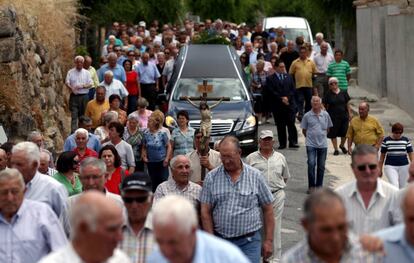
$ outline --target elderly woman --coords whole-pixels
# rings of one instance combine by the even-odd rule
[[[262,95],[263,89],[265,87],[266,83],[266,79],[268,75],[266,71],[264,71],[265,62],[261,59],[257,61],[256,66],[256,70],[252,75],[251,90],[253,94],[258,94]],[[254,108],[255,112],[257,115],[257,117],[259,125],[262,124],[263,104],[263,96],[261,96],[255,101]]]
[[[188,125],[189,121],[189,116],[188,111],[182,110],[177,113],[177,117],[178,127],[172,131],[171,139],[171,143],[173,151],[173,156],[181,155],[185,155],[187,153],[192,151],[193,149],[194,133],[194,129]]]
[[[142,157],[143,161],[147,164],[148,172],[151,178],[152,182],[153,191],[154,193],[159,184],[167,180],[169,171],[168,170],[168,164],[172,151],[171,145],[167,134],[162,128],[164,120],[164,115],[160,110],[155,110],[151,115],[148,121],[148,128],[144,130],[143,136]]]
[[[137,106],[137,110],[131,113],[130,115],[133,115],[137,116],[138,120],[139,120],[140,128],[143,129],[147,128],[148,120],[150,116],[152,113],[152,111],[147,109],[147,108],[149,104],[147,100],[143,97],[141,97],[138,99]]]
[[[127,113],[123,110],[120,108],[121,104],[121,99],[119,95],[113,94],[110,96],[109,97],[109,104],[110,106],[109,111],[113,111],[117,113],[118,115],[118,121],[123,125],[125,125],[127,120]]]
[[[380,171],[382,171],[383,165],[385,175],[390,183],[399,188],[404,188],[407,184],[407,180],[409,176],[409,162],[412,162],[413,158],[413,149],[410,140],[406,137],[402,135],[404,128],[402,124],[397,122],[398,123],[393,124],[391,129],[392,133],[390,136],[385,137],[382,143],[381,148],[381,152],[379,164]]]
[[[79,128],[74,132],[75,138],[76,148],[73,149],[73,151],[76,155],[78,159],[79,163],[84,159],[88,157],[98,157],[98,153],[93,150],[87,147],[87,143],[88,141],[89,135],[87,130],[83,128]]]
[[[134,155],[135,162],[136,166],[135,167],[135,171],[144,171],[144,164],[142,161],[141,155],[142,139],[143,137],[142,132],[139,128],[139,120],[137,116],[135,115],[129,115],[128,118],[127,124],[124,131],[123,137],[124,141],[125,141],[131,145]]]
[[[337,137],[341,137],[339,147],[343,153],[343,154],[347,154],[347,150],[344,145],[346,140],[346,134],[348,129],[349,121],[352,116],[352,112],[349,104],[350,98],[346,91],[341,91],[338,86],[338,82],[337,78],[333,77],[328,80],[329,86],[329,90],[323,99],[323,103],[326,109],[329,114],[333,124],[333,127],[330,128],[327,136],[331,139],[334,149],[334,155],[339,155]]]
[[[110,123],[114,121],[118,121],[118,113],[114,111],[109,111],[105,113],[103,117],[103,125],[96,128],[94,132],[94,133],[99,139],[101,144],[108,142],[110,140],[109,137],[109,129],[108,127]]]
[[[68,192],[69,196],[75,195],[82,192],[82,185],[78,176],[75,172],[76,168],[78,164],[77,157],[76,153],[72,151],[67,151],[62,153],[57,160],[56,168],[58,172],[54,174],[53,178],[54,178],[62,184],[64,185]]]
[[[113,145],[106,145],[102,147],[99,153],[99,159],[101,159],[105,162],[107,171],[108,177],[105,183],[105,187],[109,192],[120,195],[120,189],[119,187],[122,181],[129,173],[121,167],[121,159],[117,151]]]

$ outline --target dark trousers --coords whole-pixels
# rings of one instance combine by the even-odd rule
[[[93,100],[95,96],[95,90],[97,89],[93,88],[90,88],[89,91],[88,96],[89,100]]]
[[[138,95],[128,95],[128,104],[127,113],[128,115],[134,111],[138,110],[137,109],[137,105]]]
[[[84,94],[76,95],[72,93],[70,94],[69,103],[69,108],[71,112],[71,132],[73,133],[78,127],[78,119],[79,117],[84,115],[89,98],[88,94]]]
[[[325,168],[325,164],[327,153],[327,148],[318,148],[307,146],[306,147],[308,161],[307,159],[308,169],[308,180],[309,188],[320,187],[324,186],[323,185],[323,181]],[[316,178],[315,175],[315,170],[316,172]]]
[[[299,116],[303,117],[304,113],[308,112],[311,108],[312,88],[308,87],[302,87],[296,90],[296,98],[298,114]],[[305,103],[305,108],[304,106]]]
[[[288,132],[288,140],[290,145],[297,144],[298,137],[296,128],[295,123],[295,114],[294,110],[286,106],[281,105],[277,110],[273,112],[274,120],[277,127],[278,138],[279,142],[279,146],[286,147],[287,141],[287,134]],[[286,134],[286,129],[288,130]]]
[[[141,88],[141,96],[143,96],[147,100],[149,104],[148,109],[152,111],[156,110],[155,109],[156,102],[157,100],[156,85],[155,83],[151,84],[144,84],[142,83],[140,84]]]
[[[153,192],[155,192],[155,191],[159,184],[160,184],[168,179],[169,172],[168,167],[169,166],[165,167],[163,165],[163,161],[159,161],[161,162],[149,162],[147,163],[148,173],[151,179],[152,183]]]

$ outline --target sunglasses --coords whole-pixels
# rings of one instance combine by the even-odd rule
[[[356,166],[358,170],[362,172],[363,171],[365,171],[367,166],[368,166],[369,169],[372,170],[376,169],[378,166],[377,164],[364,164]]]
[[[134,197],[124,197],[122,198],[124,202],[124,203],[131,204],[135,201],[135,202],[139,203],[143,203],[147,201],[149,196],[147,195],[148,196]]]

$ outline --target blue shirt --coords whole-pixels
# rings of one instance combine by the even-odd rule
[[[318,115],[313,110],[309,110],[303,117],[301,124],[301,128],[306,130],[306,146],[310,147],[319,148],[328,148],[327,136],[328,128],[333,126],[331,119],[329,115],[326,111],[322,110]]]
[[[124,56],[120,56],[117,60],[117,64],[121,66],[122,68],[123,66],[124,61],[128,58]]]
[[[62,184],[55,179],[49,176],[36,172],[35,176],[33,177],[31,181],[26,184],[25,198],[45,203],[49,205],[58,217],[64,216],[66,209],[66,201],[68,197],[68,192],[63,184]]]
[[[273,196],[264,179],[259,170],[243,163],[242,171],[237,181],[232,183],[231,178],[222,165],[211,171],[207,175],[204,181],[200,199],[201,203],[209,204],[212,208],[212,212],[214,229],[217,233],[226,238],[237,237],[259,230],[262,226],[261,210],[261,206],[273,203]]]
[[[414,246],[407,241],[405,234],[405,224],[400,224],[398,225],[384,229],[375,233],[374,235],[379,237],[383,240],[384,244],[385,255],[383,263],[409,263],[414,262]]]
[[[67,241],[64,231],[58,219],[52,210],[45,204],[40,202],[24,199],[16,214],[12,218],[9,223],[0,212],[0,262],[26,263],[37,262],[49,253],[58,249],[66,245]]]
[[[143,143],[146,147],[147,153],[147,157],[149,162],[158,162],[162,161],[166,158],[167,150],[167,145],[169,141],[167,133],[161,130],[160,130],[155,133],[154,134],[149,131],[149,129],[145,129],[143,133]]]
[[[238,263],[248,263],[250,262],[242,252],[236,246],[229,242],[197,229],[196,236],[196,240],[194,256],[191,262],[194,263],[221,263],[225,262]],[[158,247],[148,258],[148,263],[168,263],[169,261],[163,256],[161,252]]]
[[[124,69],[121,65],[117,64],[116,65],[114,68],[110,68],[108,63],[106,64],[105,64],[98,70],[97,75],[98,73],[99,82],[100,82],[104,81],[104,76],[105,72],[109,70],[113,72],[113,76],[115,80],[116,79],[124,83],[126,82],[126,73]]]
[[[98,137],[95,135],[91,133],[89,133],[88,137],[87,148],[89,148],[97,152],[99,152],[101,147],[101,145]],[[64,151],[71,151],[76,148],[75,136],[74,134],[70,134],[72,135],[68,136],[64,143]]]
[[[195,148],[193,148],[194,134],[194,128],[190,127],[188,127],[188,129],[186,133],[182,132],[178,127],[172,131],[171,140],[174,144],[174,150],[173,155],[175,156],[180,155],[184,155],[190,152]]]
[[[157,79],[161,76],[155,64],[150,62],[149,61],[147,65],[144,65],[144,63],[140,63],[136,68],[136,70],[138,74],[140,79],[140,83],[145,84],[152,84],[156,83]]]

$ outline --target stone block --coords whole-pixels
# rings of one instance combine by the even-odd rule
[[[15,11],[11,8],[7,7],[3,7],[1,8],[0,9],[0,38],[13,36],[16,32],[16,15]]]
[[[0,61],[1,63],[5,63],[10,62],[15,60],[16,56],[16,41],[14,37],[9,37],[7,38],[1,38],[0,41]]]

